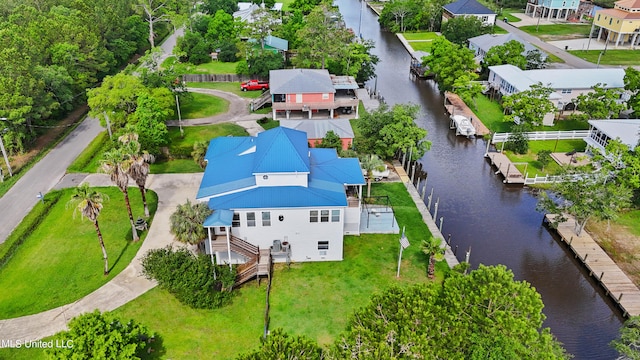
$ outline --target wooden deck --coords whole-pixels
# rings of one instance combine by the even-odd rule
[[[406,183],[410,182],[410,179],[406,172],[400,163],[396,161],[393,162],[395,172],[398,174],[402,183]]]
[[[507,156],[500,152],[489,152],[486,156],[490,159],[491,165],[495,165],[497,169],[496,174],[498,173],[502,174],[504,178],[503,182],[507,184],[524,184],[525,180],[522,174],[511,161]]]
[[[625,317],[640,315],[640,290],[593,239],[589,234],[583,231],[580,237],[574,233],[575,222],[572,218],[566,222],[558,224],[557,231],[561,238],[589,271],[591,276],[597,280],[606,292],[620,308]],[[555,215],[546,214],[545,221],[552,222]]]
[[[476,131],[476,136],[482,136],[490,134],[490,130],[483,124],[479,118],[464,102],[458,95],[450,92],[445,92],[445,107],[450,115],[462,115],[470,119]]]

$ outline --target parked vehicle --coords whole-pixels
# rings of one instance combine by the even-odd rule
[[[266,81],[251,80],[246,82],[241,83],[241,90],[244,91],[265,90],[269,89],[269,83]]]

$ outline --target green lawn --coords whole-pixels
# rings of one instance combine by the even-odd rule
[[[640,65],[640,50],[607,50],[601,57],[601,50],[569,50],[570,53],[592,63],[597,63],[600,56],[600,63],[600,64],[605,65]]]
[[[564,24],[553,24],[551,25],[538,25],[540,26],[532,25],[519,27],[519,29],[533,35],[545,40],[556,40],[578,38],[587,38],[592,25]]]
[[[401,34],[407,41],[418,40],[432,40],[438,37],[439,36],[437,33],[433,32],[406,32]]]
[[[74,209],[66,205],[72,194],[72,189],[64,189],[59,201],[53,206],[40,225],[35,228],[9,261],[0,271],[0,288],[4,289],[0,294],[0,318],[4,319],[36,313],[70,303],[90,293],[113,278],[128,265],[143,241],[131,242],[131,232],[122,194],[116,187],[98,188],[103,193],[109,196],[100,215],[99,220],[109,258],[109,265],[111,269],[109,276],[104,276],[102,256],[93,224],[77,214],[74,219]],[[135,218],[144,214],[139,191],[132,189],[129,194]],[[152,214],[157,206],[157,197],[154,192],[149,192],[147,198]],[[146,232],[140,234],[143,240]],[[43,205],[39,202],[36,207]]]
[[[195,119],[218,115],[227,112],[229,108],[229,102],[226,100],[215,96],[198,93],[190,93],[189,97],[181,101],[180,106],[182,119]]]
[[[583,151],[586,147],[586,143],[582,140],[549,140],[547,141],[529,141],[529,152],[523,155],[515,154],[509,151],[505,151],[505,153],[512,162],[528,163],[526,170],[530,177],[537,175],[540,176],[557,174],[562,168],[552,159],[542,171],[542,166],[537,160],[537,155],[540,150],[549,150],[552,152],[566,153],[574,150]],[[519,170],[525,175],[525,165],[516,165]],[[500,149],[501,143],[496,146]]]
[[[232,93],[242,97],[249,98],[255,98],[259,97],[263,93],[260,91],[240,91],[240,82],[188,82],[187,85],[188,87],[213,89]]]
[[[163,62],[162,67],[167,68],[165,67],[174,66],[180,73],[189,74],[235,74],[236,70],[237,62],[229,62],[213,61],[197,65],[186,63],[179,63],[175,57],[169,57]]]
[[[280,122],[276,120],[271,119],[273,118],[266,117],[267,121],[263,123],[259,121],[258,120],[258,124],[266,130],[268,130],[280,126]]]
[[[323,344],[330,344],[344,328],[348,318],[355,309],[365,305],[373,293],[380,291],[394,284],[406,284],[428,281],[426,275],[426,257],[420,252],[420,241],[430,234],[402,183],[384,184],[373,184],[372,193],[376,195],[390,195],[400,225],[406,226],[411,246],[404,251],[400,279],[395,277],[399,245],[398,234],[350,236],[345,237],[344,260],[339,262],[323,262],[292,264],[291,268],[278,264],[274,270],[271,294],[270,329],[281,327],[293,334],[304,334]],[[157,288],[152,290],[114,312],[124,319],[134,318],[159,334],[166,351],[162,356],[169,359],[202,359],[206,358],[229,359],[258,346],[263,329],[265,302],[265,287],[264,282],[258,287],[255,282],[249,282],[239,289],[231,305],[217,310],[193,310],[181,304],[165,291]],[[447,268],[443,261],[437,264],[437,280],[441,281]],[[18,351],[5,349],[0,351],[0,356]]]
[[[184,136],[181,135],[178,127],[169,127],[169,151],[171,158],[161,158],[151,165],[151,173],[186,173],[199,172],[204,171],[191,159],[191,154],[194,144],[198,141],[204,141],[208,142],[215,137],[224,136],[247,136],[248,134],[244,128],[235,124],[227,123],[200,126],[183,126]]]
[[[631,211],[626,211],[619,214],[619,218],[615,221],[621,224],[627,226],[630,232],[636,236],[640,238],[640,210],[633,210]]]
[[[519,22],[522,20],[520,18],[513,15],[511,14],[514,13],[522,13],[521,9],[504,8],[506,9],[502,9],[502,13],[497,17],[501,20],[502,20],[506,17],[509,23],[514,23]]]

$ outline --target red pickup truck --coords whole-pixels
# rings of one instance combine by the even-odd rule
[[[244,91],[261,90],[265,90],[269,89],[269,83],[265,81],[251,80],[246,82],[241,83],[241,90]]]

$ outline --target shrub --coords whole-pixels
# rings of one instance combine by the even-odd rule
[[[525,134],[524,129],[519,126],[514,126],[512,129],[513,132],[509,135],[505,144],[505,149],[512,151],[518,154],[526,154],[529,148],[528,139],[527,135]]]
[[[181,302],[193,308],[205,308],[209,309],[218,308],[228,303],[232,295],[230,290],[234,283],[236,274],[235,268],[231,270],[226,266],[215,266],[207,255],[196,256],[184,248],[174,251],[169,247],[149,251],[142,260],[143,274],[149,279],[155,279],[161,288],[168,290]]]
[[[57,345],[45,351],[49,359],[140,359],[139,355],[148,347],[149,342],[154,336],[146,327],[131,320],[124,323],[109,313],[100,313],[97,309],[95,312],[83,314],[69,321],[69,330],[56,334],[52,341]]]

